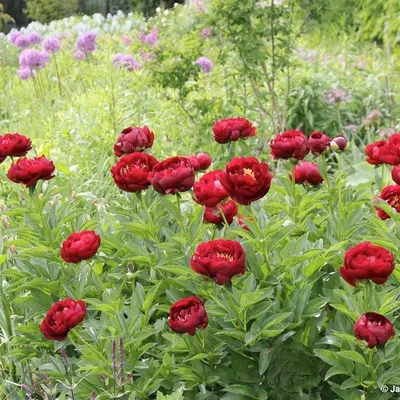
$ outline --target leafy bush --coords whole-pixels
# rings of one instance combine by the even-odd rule
[[[79,9],[79,5],[78,0],[27,0],[26,7],[25,11],[29,18],[44,23],[48,23],[54,20],[61,19],[72,15],[76,13]]]

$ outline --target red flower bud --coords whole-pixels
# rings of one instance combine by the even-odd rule
[[[218,224],[224,223],[224,220],[218,207],[206,207],[203,217],[203,222],[207,223]],[[229,225],[232,224],[234,216],[238,213],[238,207],[233,200],[229,200],[228,202],[224,203],[220,203],[220,206],[227,222]]]
[[[128,154],[136,152],[140,152],[148,148],[152,147],[154,140],[154,133],[146,126],[142,127],[129,127],[124,129],[118,139],[114,146],[114,152],[117,157],[119,157],[125,154]]]
[[[116,184],[120,189],[129,192],[138,192],[147,189],[151,184],[150,174],[153,168],[158,162],[153,156],[144,153],[136,152],[123,157],[111,168],[111,173]]]
[[[245,252],[242,246],[237,242],[233,240],[229,240],[217,239],[217,240],[206,242],[198,246],[190,261],[191,268],[196,272],[212,279],[215,279],[216,283],[220,285],[231,280],[233,276],[245,274]]]
[[[294,166],[295,184],[307,184],[316,185],[321,184],[324,180],[322,176],[320,175],[317,164],[305,161],[301,161],[299,164]],[[292,179],[292,175],[290,173],[288,178]]]
[[[222,170],[215,170],[217,171],[212,171],[205,174],[194,184],[193,189],[195,197],[194,200],[198,203],[207,207],[215,207],[219,203],[228,197],[228,195],[225,189],[222,185],[219,179]]]
[[[369,312],[362,314],[355,324],[354,329],[354,333],[358,340],[365,340],[368,344],[368,348],[373,348],[377,346],[384,346],[390,338],[395,337],[395,331],[392,323],[387,318],[380,314],[372,312]]]
[[[229,118],[220,120],[215,122],[213,127],[214,137],[215,141],[221,144],[227,143],[231,141],[236,141],[241,138],[245,138],[250,137],[256,135],[256,129],[251,122],[244,118],[239,117],[235,118]]]
[[[278,134],[271,140],[270,144],[271,152],[271,156],[275,159],[288,159],[293,158],[299,160],[303,159],[309,152],[308,142],[307,138],[302,131],[291,130],[280,134]]]
[[[212,162],[212,158],[206,153],[199,153],[196,155],[191,155],[187,157],[191,163],[193,167],[195,172],[199,171],[200,170],[205,170],[209,168]]]
[[[195,176],[193,167],[189,160],[185,157],[176,156],[157,163],[153,168],[151,175],[153,188],[158,192],[164,194],[175,194],[178,192],[184,192],[191,189],[195,180]]]
[[[36,157],[32,159],[24,158],[18,159],[16,162],[12,164],[7,174],[8,179],[16,183],[21,183],[28,187],[34,186],[40,179],[44,180],[48,180],[54,178],[55,167],[52,161],[49,161],[44,155],[40,157]]]
[[[339,135],[332,139],[331,144],[331,148],[335,151],[339,152],[344,151],[347,149],[349,144],[348,143],[347,139],[342,135]]]
[[[395,267],[394,259],[394,255],[389,251],[383,247],[374,245],[369,242],[364,242],[346,251],[345,255],[344,264],[340,269],[340,273],[343,279],[351,285],[356,287],[356,281],[361,280],[369,279],[378,284],[382,284],[387,281],[388,277],[393,271]]]
[[[80,323],[84,319],[86,312],[86,305],[82,300],[76,301],[70,298],[54,303],[47,313],[45,318],[42,322],[40,328],[41,331],[47,339],[61,341],[66,338],[70,330]]]
[[[321,132],[315,131],[317,132],[312,132],[308,140],[308,146],[310,150],[313,155],[319,155],[323,153],[330,145],[332,139],[323,132]]]
[[[88,259],[95,255],[100,245],[101,241],[101,237],[93,231],[82,231],[80,232],[73,233],[62,243],[61,252],[61,256],[63,260],[69,263],[78,263],[82,260]]]
[[[187,333],[193,336],[195,333],[196,329],[203,329],[207,327],[208,323],[208,317],[203,303],[197,296],[190,296],[192,297],[185,298],[178,301],[171,306],[168,321],[170,327],[174,332],[181,333]]]

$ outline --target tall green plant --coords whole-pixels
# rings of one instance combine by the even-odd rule
[[[78,12],[79,8],[78,0],[65,0],[61,1],[57,0],[27,0],[27,6],[25,10],[24,10],[28,17],[34,20],[44,23],[48,23],[54,20],[61,19],[72,15],[77,12]]]

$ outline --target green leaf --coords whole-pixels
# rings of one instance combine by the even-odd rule
[[[338,355],[346,359],[359,363],[363,365],[367,365],[366,361],[363,356],[356,352],[356,351],[345,350],[339,352]]]

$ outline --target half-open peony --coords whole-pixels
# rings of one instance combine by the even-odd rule
[[[62,243],[61,252],[61,256],[63,260],[69,263],[78,263],[83,260],[89,259],[95,255],[99,247],[101,242],[101,238],[93,231],[82,231],[73,233]]]

